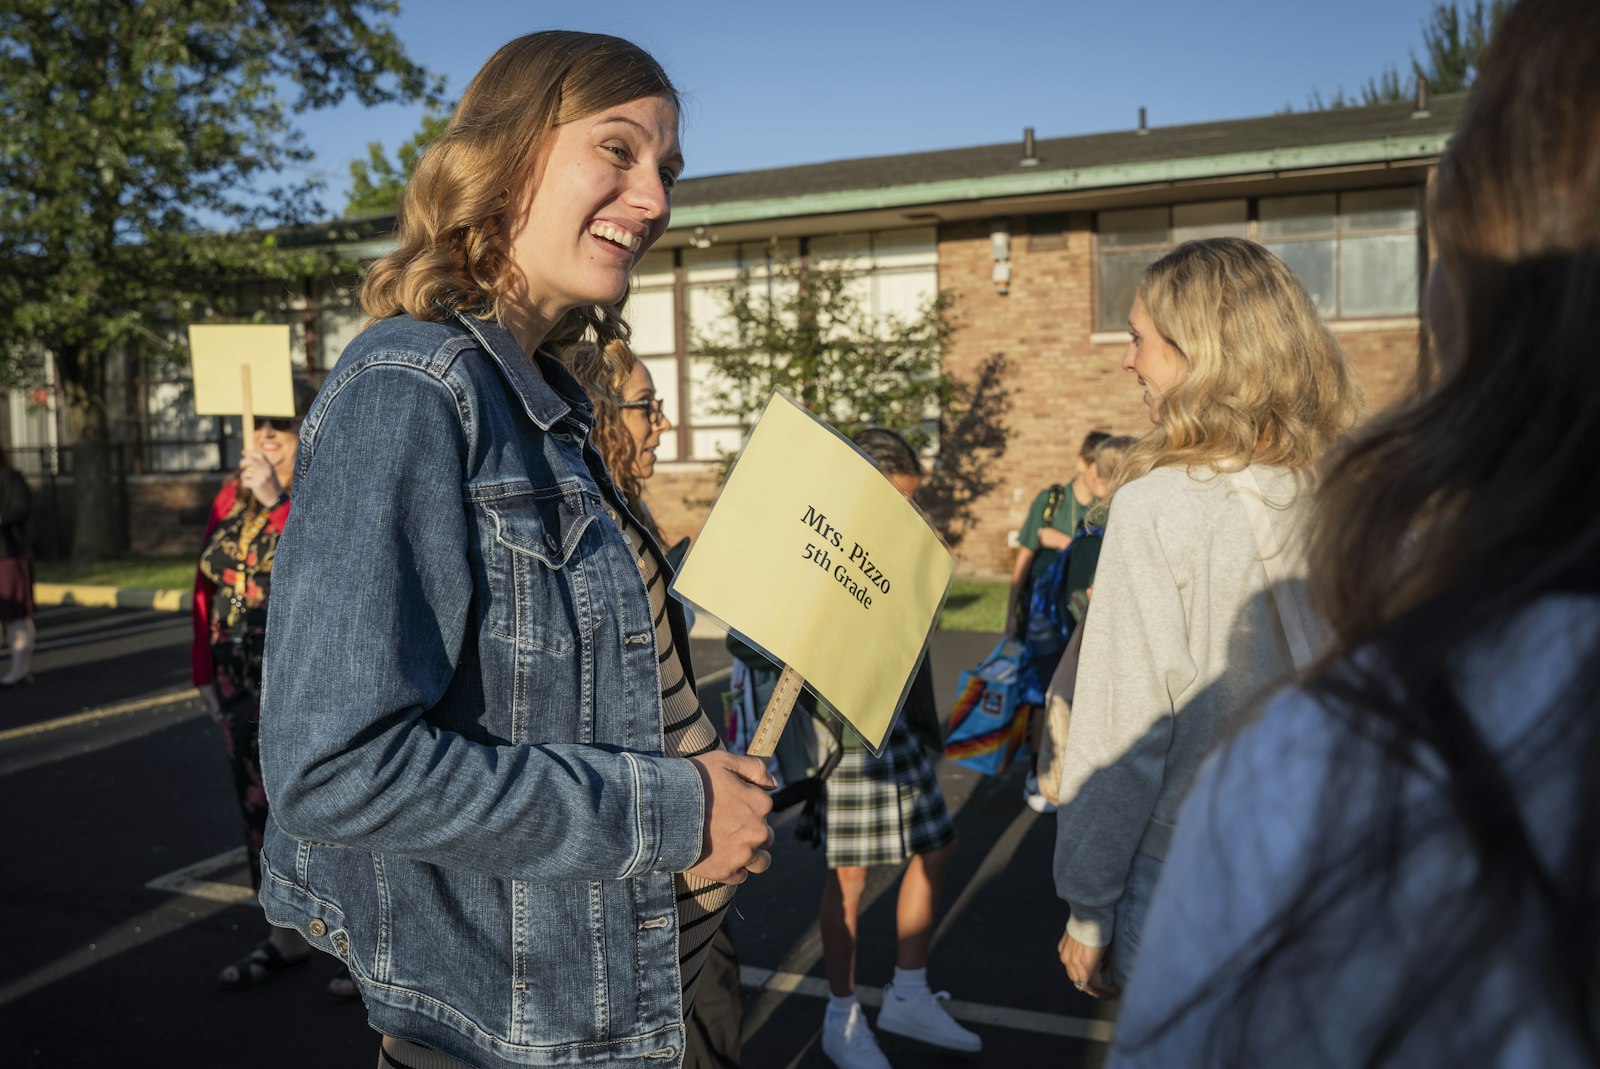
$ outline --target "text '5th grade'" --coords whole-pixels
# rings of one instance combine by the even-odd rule
[[[829,573],[845,592],[865,608],[871,609],[873,591],[886,594],[891,590],[890,580],[873,561],[865,547],[853,541],[845,559],[836,563],[829,550],[843,551],[845,539],[843,532],[829,522],[824,514],[808,506],[802,519],[803,523],[820,537],[820,544],[810,541],[803,550],[803,559],[814,563],[823,571]]]

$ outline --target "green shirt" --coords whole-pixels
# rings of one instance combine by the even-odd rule
[[[1038,494],[1032,504],[1018,536],[1019,544],[1035,554],[1029,573],[1031,579],[1040,578],[1060,551],[1041,547],[1037,534],[1045,524],[1044,517],[1052,489],[1047,487]],[[1071,484],[1061,484],[1061,496],[1059,504],[1050,520],[1049,526],[1070,536],[1093,504],[1080,504],[1076,499]]]

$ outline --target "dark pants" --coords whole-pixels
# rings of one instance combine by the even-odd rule
[[[694,1004],[686,1023],[686,1047],[684,1069],[736,1069],[740,1065],[743,1010],[737,953],[725,922],[713,938],[699,980]]]

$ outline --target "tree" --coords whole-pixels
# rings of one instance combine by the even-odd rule
[[[1422,29],[1424,58],[1420,60],[1413,50],[1411,60],[1412,80],[1403,80],[1398,65],[1389,65],[1378,77],[1367,80],[1358,97],[1347,97],[1341,88],[1325,101],[1319,91],[1314,91],[1308,102],[1313,110],[1403,102],[1412,99],[1415,78],[1422,78],[1434,93],[1452,93],[1466,89],[1472,84],[1489,44],[1511,5],[1510,0],[1474,0],[1465,10],[1454,0],[1436,3]]]
[[[712,360],[717,371],[710,384],[712,413],[733,418],[747,434],[776,390],[781,390],[846,433],[872,424],[900,432],[919,448],[931,443],[930,426],[952,395],[952,386],[939,367],[942,348],[953,332],[948,295],[934,296],[912,319],[871,315],[855,286],[860,276],[843,263],[822,264],[779,258],[762,277],[746,272],[721,294],[728,314],[717,328],[696,334],[692,350]]]
[[[15,370],[46,352],[53,354],[76,441],[71,461],[76,485],[74,557],[90,558],[115,552],[107,373],[114,359],[174,360],[182,356],[183,324],[224,308],[229,285],[243,279],[293,278],[327,267],[324,257],[287,248],[271,227],[298,224],[323,212],[308,165],[313,156],[290,119],[296,113],[332,105],[352,94],[365,104],[438,98],[439,84],[407,57],[384,16],[398,10],[395,0],[12,0],[0,10],[0,166],[8,177],[0,192],[0,360]]]
[[[368,142],[368,160],[352,160],[350,167],[352,182],[344,213],[346,218],[362,218],[395,214],[406,184],[413,174],[424,149],[441,135],[449,122],[449,113],[430,112],[423,116],[421,129],[398,147],[395,161],[391,161],[380,142]]]
[[[927,504],[953,545],[967,527],[968,508],[989,486],[982,476],[1004,449],[1003,417],[1009,394],[1003,384],[1004,357],[994,355],[972,384],[956,381],[941,370],[942,351],[957,329],[950,295],[934,295],[911,318],[871,313],[859,287],[865,277],[845,263],[775,258],[765,273],[747,272],[721,293],[727,316],[690,340],[694,352],[713,361],[715,371],[708,384],[711,414],[733,418],[744,435],[753,427],[774,391],[782,390],[847,435],[870,425],[896,430],[921,451],[938,441],[939,453],[960,459],[959,465],[938,464],[927,487]],[[735,456],[724,453],[724,466],[730,466]]]

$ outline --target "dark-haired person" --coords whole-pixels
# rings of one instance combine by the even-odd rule
[[[1265,689],[1293,675],[1296,652],[1275,605],[1278,594],[1296,607],[1304,604],[1304,520],[1314,466],[1356,419],[1360,398],[1345,354],[1291,268],[1260,245],[1237,238],[1211,238],[1183,243],[1147,268],[1130,308],[1130,340],[1121,366],[1139,382],[1154,428],[1124,455],[1095,573],[1093,607],[1085,625],[1060,789],[1055,866],[1056,887],[1071,913],[1057,950],[1072,983],[1090,995],[1109,995],[1127,982],[1141,950],[1143,922],[1180,805],[1202,761]],[[1284,588],[1276,591],[1272,574],[1282,573]]]
[[[882,757],[874,757],[853,732],[843,729],[843,757],[824,785],[824,849],[828,871],[820,906],[819,929],[831,995],[824,1016],[822,1051],[840,1069],[890,1069],[856,997],[857,934],[869,867],[905,864],[896,905],[896,961],[893,980],[885,985],[876,1028],[951,1050],[972,1053],[982,1050],[982,1038],[958,1024],[942,1005],[948,994],[929,989],[927,969],[939,894],[956,844],[956,831],[927,755],[907,725],[908,709],[890,730]],[[852,440],[908,500],[912,498],[924,478],[917,452],[899,435],[881,427],[859,431]],[[925,659],[918,673],[929,672]]]
[[[1059,553],[1070,545],[1074,532],[1097,500],[1087,475],[1097,447],[1111,436],[1108,432],[1096,430],[1088,433],[1081,443],[1071,481],[1043,488],[1034,498],[1018,535],[1018,548],[1008,598],[1005,634],[1023,640],[1033,585],[1042,578]],[[1024,784],[1025,803],[1037,813],[1050,813],[1056,808],[1040,792],[1036,778],[1044,717],[1036,715],[1030,723],[1032,763]],[[1041,686],[1050,680],[1060,659],[1058,655],[1039,659],[1032,668]]]
[[[604,351],[628,332],[620,313],[635,265],[666,229],[679,170],[678,95],[660,65],[637,45],[606,35],[549,30],[508,41],[473,78],[444,133],[428,147],[401,199],[396,249],[371,266],[361,290],[370,322],[332,369],[302,431],[293,513],[279,547],[266,657],[261,753],[271,811],[262,863],[267,916],[349,963],[389,1066],[679,1065],[704,949],[738,882],[771,866],[768,779],[761,761],[715,749],[715,731],[695,695],[684,616],[671,598],[657,610],[639,567],[639,547],[666,566],[594,449],[592,405],[558,354],[586,336]],[[593,375],[592,390],[614,389],[616,368]]]
[[[4,446],[0,443],[0,624],[9,654],[8,672],[0,679],[0,688],[33,682],[29,668],[36,641],[35,609],[33,591],[33,562],[27,527],[31,514],[32,494],[25,477],[10,464]]]
[[[1600,319],[1600,12],[1592,0],[1520,0],[1501,22],[1431,186],[1428,226],[1435,259],[1423,306],[1432,345],[1420,390],[1367,427],[1338,457],[1318,496],[1311,574],[1336,636],[1336,650],[1307,681],[1279,696],[1196,780],[1149,920],[1147,948],[1120,1019],[1115,1065],[1158,1067],[1203,1065],[1571,1067],[1600,1065],[1600,565],[1595,457],[1600,456],[1600,390],[1593,353]],[[1481,523],[1488,511],[1516,523]]]

